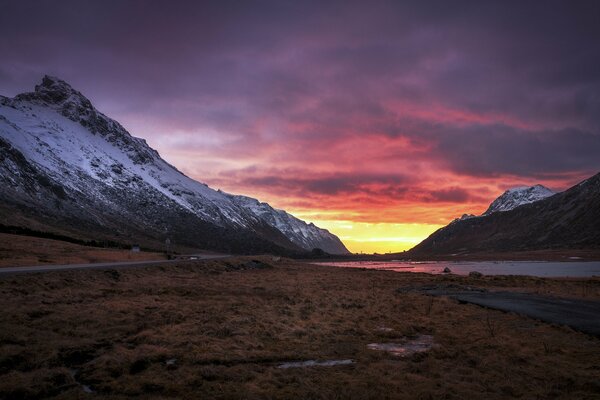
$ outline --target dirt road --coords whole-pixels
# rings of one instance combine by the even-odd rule
[[[0,276],[4,276],[17,274],[46,272],[63,270],[82,269],[122,268],[136,267],[163,264],[181,263],[182,259],[177,259],[175,260],[138,261],[109,262],[101,263],[78,264],[46,265],[23,267],[12,267],[0,268]],[[229,257],[229,255],[194,255],[187,259],[190,260],[203,260]]]

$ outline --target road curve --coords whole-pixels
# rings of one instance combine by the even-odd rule
[[[469,303],[488,308],[511,312],[554,324],[565,325],[585,333],[600,337],[600,301],[552,297],[528,293],[508,292],[468,291],[438,290],[429,290],[424,293],[436,296],[445,296],[455,299],[462,303]]]
[[[0,268],[0,277],[3,276],[18,274],[48,272],[66,270],[93,269],[138,267],[145,266],[176,263],[189,260],[180,258],[174,260],[134,261],[112,262],[81,264],[44,265],[21,267],[10,267]],[[192,260],[206,260],[230,257],[230,255],[194,255]]]

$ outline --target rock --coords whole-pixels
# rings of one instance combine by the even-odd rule
[[[172,370],[177,368],[177,361],[179,361],[175,358],[173,358],[165,361],[165,366],[166,364],[167,369]]]
[[[340,365],[349,365],[354,363],[354,361],[350,359],[345,359],[343,360],[330,360],[320,361],[316,360],[298,361],[284,363],[279,365],[278,368],[283,369],[294,368],[315,367],[328,367]]]
[[[471,271],[468,276],[472,278],[479,278],[483,277],[483,274],[477,271]]]
[[[449,267],[445,267],[443,271],[443,273],[452,273],[452,271]]]

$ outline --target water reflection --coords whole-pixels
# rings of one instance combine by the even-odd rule
[[[471,272],[477,271],[485,275],[526,275],[542,277],[583,277],[600,276],[600,261],[572,261],[566,262],[522,261],[497,261],[463,262],[440,261],[436,262],[417,262],[395,261],[385,262],[357,261],[355,262],[322,262],[314,264],[342,267],[388,270],[403,272],[415,272],[435,274],[442,274],[445,268],[449,268],[454,274],[467,275]]]
[[[341,360],[323,360],[321,361],[315,360],[299,361],[283,363],[277,367],[281,369],[296,368],[301,368],[322,366],[327,367],[335,366],[340,365],[349,365],[354,363],[354,361],[350,359],[345,359]]]
[[[368,348],[372,350],[383,351],[387,352],[395,356],[402,357],[412,356],[413,354],[428,351],[433,345],[434,341],[432,335],[420,335],[413,340],[409,340],[403,343],[372,343],[367,345]]]

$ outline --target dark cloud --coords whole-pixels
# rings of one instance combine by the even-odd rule
[[[593,133],[576,129],[545,130],[527,131],[504,125],[477,125],[439,135],[436,153],[448,163],[449,168],[461,173],[473,176],[489,176],[505,174],[530,177],[541,177],[549,173],[585,171],[591,174],[600,169],[600,133]]]
[[[471,199],[471,196],[468,191],[462,188],[453,187],[448,189],[438,190],[434,190],[430,192],[430,196],[431,201],[445,202],[456,203],[464,203]]]
[[[396,195],[400,193],[406,192],[413,179],[402,175],[372,175],[350,174],[339,174],[335,176],[327,177],[286,177],[287,174],[283,172],[275,175],[268,175],[245,179],[247,184],[260,187],[266,187],[275,188],[298,194],[303,193],[308,196],[313,195],[332,195],[345,194],[368,193],[382,195]]]

